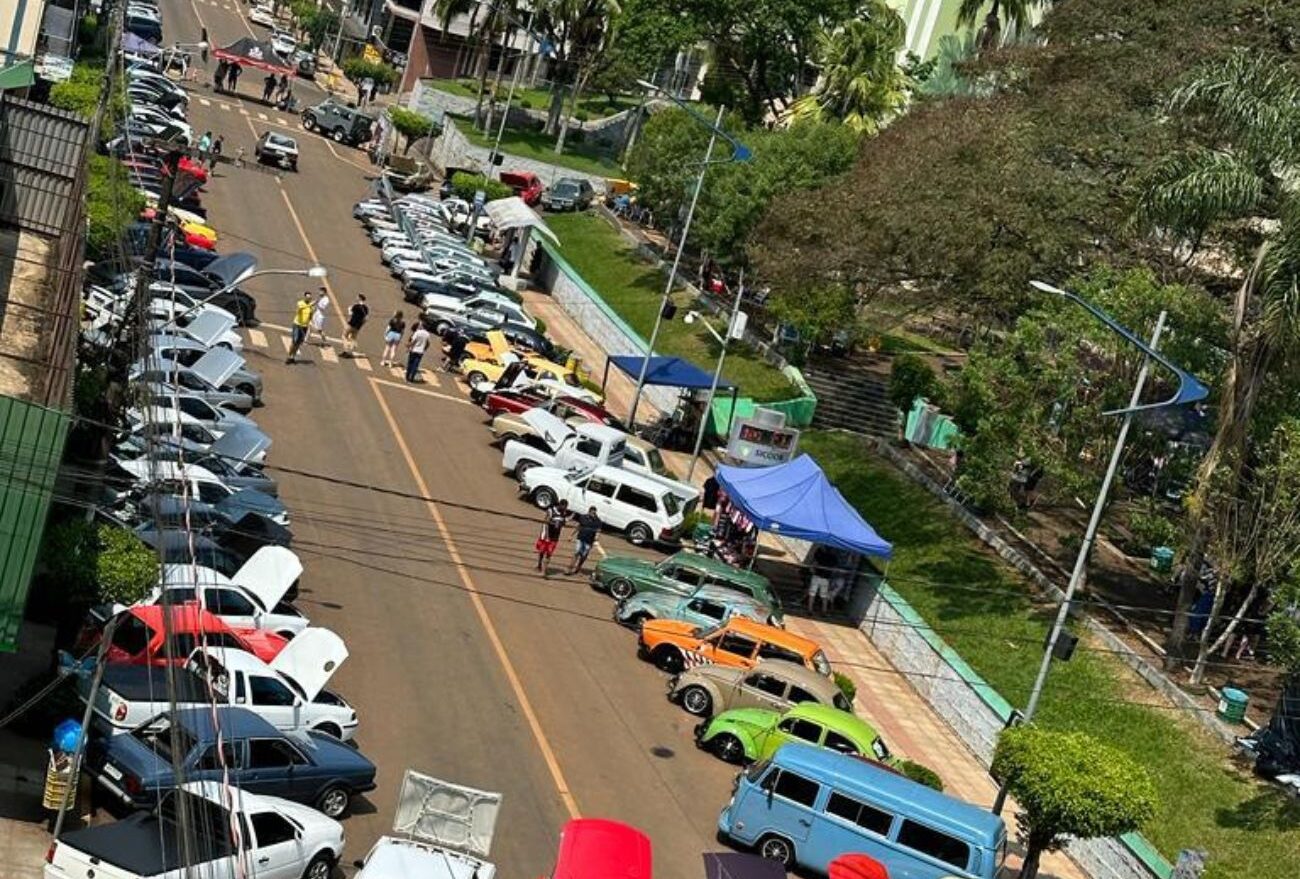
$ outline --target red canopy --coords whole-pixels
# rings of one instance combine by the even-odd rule
[[[213,51],[217,59],[274,73],[290,75],[294,73],[294,68],[283,61],[276,53],[268,41],[259,41],[252,37],[244,37],[223,48],[217,48]]]

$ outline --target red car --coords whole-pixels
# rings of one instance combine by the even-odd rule
[[[506,412],[521,413],[552,398],[541,389],[509,389],[491,391],[485,396],[483,404],[490,418]]]
[[[628,825],[605,819],[581,818],[569,821],[563,828],[555,867],[549,879],[652,879],[652,851],[650,839],[642,832]]]
[[[500,181],[511,188],[517,196],[530,206],[536,205],[540,200],[544,190],[543,184],[535,173],[524,171],[503,171],[500,175]]]
[[[170,605],[173,644],[172,656],[180,663],[199,645],[201,636],[209,646],[242,649],[267,662],[274,658],[288,642],[281,635],[249,628],[233,628],[218,617],[202,609],[196,604]],[[162,605],[132,607],[123,611],[105,656],[108,662],[118,664],[165,666],[167,659]],[[96,633],[84,631],[80,646],[82,653],[96,645]]]

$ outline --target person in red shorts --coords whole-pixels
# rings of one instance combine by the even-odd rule
[[[538,554],[537,565],[537,570],[542,573],[544,578],[549,577],[549,562],[556,550],[560,541],[565,523],[568,517],[568,508],[567,501],[561,500],[556,504],[551,506],[546,510],[540,534],[535,544],[535,548]]]

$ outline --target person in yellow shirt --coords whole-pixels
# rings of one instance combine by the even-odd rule
[[[296,304],[292,325],[291,344],[285,363],[290,364],[294,363],[298,352],[307,336],[314,309],[313,294],[307,290]]]

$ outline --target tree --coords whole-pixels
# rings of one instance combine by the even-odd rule
[[[891,403],[904,414],[908,413],[917,397],[925,397],[936,403],[942,386],[934,370],[924,358],[914,353],[903,353],[893,358],[889,377],[888,396]]]
[[[614,16],[611,22],[612,31],[606,49],[596,59],[588,87],[609,96],[611,104],[616,95],[632,91],[641,92],[636,80],[650,79],[682,50],[693,44],[698,38],[698,28],[692,20],[673,11],[672,0],[624,0],[620,14]]]
[[[1031,726],[1011,727],[1002,732],[995,750],[991,771],[1008,789],[1023,811],[1017,815],[1026,849],[1020,879],[1036,879],[1042,853],[1057,848],[1069,836],[1085,839],[1116,836],[1136,829],[1155,815],[1156,796],[1149,772],[1128,755],[1081,732],[1050,731]]]
[[[553,86],[551,111],[546,131],[557,134],[555,153],[562,153],[570,122],[582,94],[616,32],[615,21],[623,10],[618,0],[548,0],[544,7],[548,27],[556,37],[556,57],[551,68],[559,72]],[[566,113],[562,107],[567,92],[569,108]]]
[[[69,78],[50,87],[48,102],[54,107],[76,113],[87,118],[94,117],[104,85],[106,73],[102,63],[82,63],[75,64]]]
[[[900,15],[882,0],[869,0],[860,17],[850,21],[837,31],[824,33],[820,36],[818,57],[822,77],[810,93],[795,101],[792,107],[792,118],[796,121],[822,121],[837,119],[860,132],[874,133],[903,108],[907,98],[907,79],[896,59],[905,42],[906,27]]]
[[[96,525],[83,519],[69,519],[49,529],[42,550],[42,562],[54,582],[60,585],[63,600],[72,605],[111,602],[130,604],[140,600],[157,580],[158,566],[157,556],[128,530],[106,524]]]
[[[407,153],[413,143],[417,140],[430,136],[434,130],[434,123],[431,118],[415,111],[400,107],[392,106],[387,111],[394,128],[404,139],[403,154]]]
[[[1043,0],[992,0],[990,5],[988,0],[962,0],[958,10],[958,24],[972,28],[979,18],[982,10],[989,4],[977,36],[980,51],[997,48],[1002,42],[1004,23],[1015,33],[1021,33],[1028,29],[1033,10],[1043,4]]]
[[[120,242],[128,225],[136,220],[145,206],[145,196],[133,187],[120,163],[108,157],[92,154],[88,160],[85,197],[87,224],[86,242],[88,254],[100,258],[108,257]]]
[[[857,325],[857,304],[852,292],[844,287],[830,286],[816,289],[783,290],[775,292],[766,304],[775,318],[798,329],[804,349],[798,353],[800,360],[812,347],[835,331],[841,329],[853,330]]]
[[[132,604],[142,599],[158,578],[158,560],[155,554],[129,531],[122,528],[100,524],[97,534],[96,577],[99,601],[126,604]]]
[[[1242,252],[1255,240],[1248,267],[1235,292],[1229,345],[1232,356],[1219,393],[1216,432],[1189,502],[1190,534],[1174,623],[1166,646],[1172,663],[1179,657],[1205,553],[1224,518],[1222,507],[1241,498],[1253,416],[1270,374],[1300,347],[1300,229],[1300,202],[1281,175],[1300,158],[1300,80],[1291,69],[1266,56],[1242,50],[1205,67],[1173,95],[1172,108],[1200,138],[1153,168],[1137,210],[1140,219],[1192,259],[1210,234],[1221,229],[1223,250]],[[1246,227],[1264,229],[1241,236],[1242,219],[1269,220],[1270,225]]]

